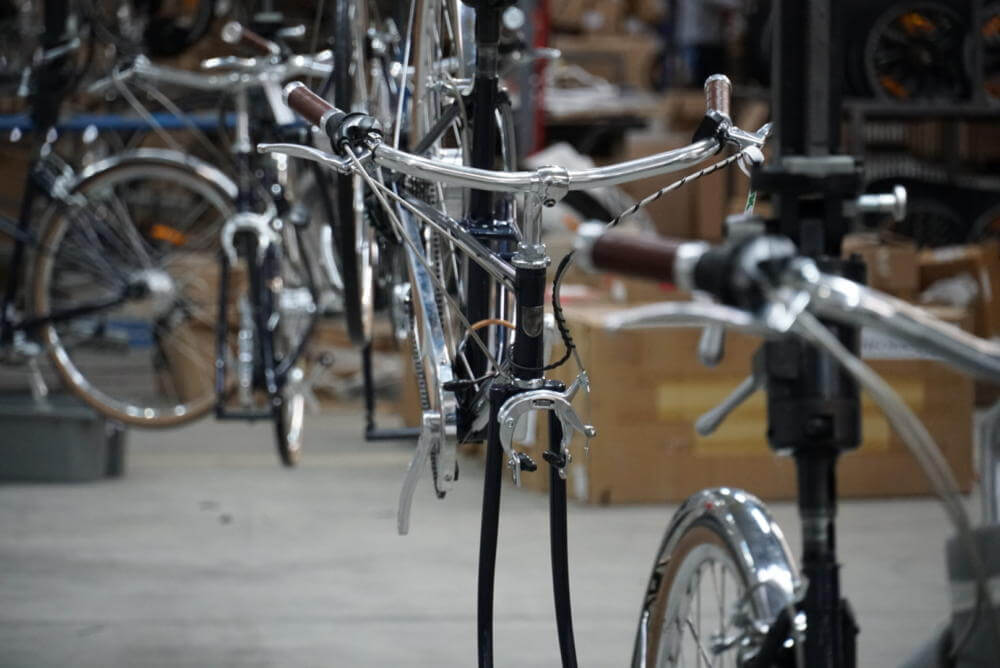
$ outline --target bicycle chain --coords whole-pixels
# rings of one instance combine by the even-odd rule
[[[428,386],[425,372],[416,337],[416,322],[412,302],[406,301],[406,314],[409,322],[410,330],[410,341],[411,357],[414,368],[417,381],[419,402],[420,400],[421,411],[428,411],[431,407]]]
[[[412,302],[408,301],[406,305],[406,314],[408,318],[411,332],[410,339],[411,360],[414,366],[418,389],[418,395],[421,408],[421,412],[429,411],[431,407],[430,398],[425,370],[416,340],[416,322]],[[438,488],[438,476],[437,449],[432,449],[430,453],[430,463],[432,474],[432,479],[436,496],[441,499],[446,493]]]
[[[432,182],[407,176],[404,182],[404,188],[413,196],[435,207],[439,201],[437,194],[437,189]],[[423,410],[430,410],[430,401],[425,372],[415,341],[415,337],[411,337],[412,345],[412,354],[418,379],[418,388]],[[439,488],[438,448],[433,448],[430,453],[430,464],[435,494],[439,498],[443,498],[447,493]],[[432,267],[440,268],[440,238],[436,233],[432,233],[430,243],[430,263]],[[434,289],[434,295],[435,303],[439,316],[443,320],[445,312],[444,305],[444,298],[439,289]],[[411,331],[415,331],[416,326],[412,303],[407,303],[411,325]]]

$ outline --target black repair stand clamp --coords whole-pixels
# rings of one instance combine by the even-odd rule
[[[773,197],[775,218],[766,222],[769,232],[793,239],[802,255],[813,257],[823,271],[863,281],[864,265],[856,261],[840,259],[841,242],[847,230],[848,214],[864,188],[860,165],[854,157],[839,155],[841,111],[838,84],[843,78],[841,3],[829,0],[778,0],[775,10],[776,41],[773,68],[773,113],[780,138],[775,160],[753,172],[752,187]],[[848,603],[841,597],[835,526],[837,503],[836,464],[840,454],[858,447],[861,441],[859,388],[830,355],[798,340],[767,342],[763,351],[768,403],[768,437],[772,449],[795,458],[798,483],[798,504],[802,529],[802,571],[807,589],[800,607],[806,618],[805,664],[811,668],[855,668],[857,627]],[[859,352],[858,329],[824,322],[851,352]]]

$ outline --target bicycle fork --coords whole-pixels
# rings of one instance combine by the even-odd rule
[[[280,407],[281,396],[280,391],[284,379],[278,368],[274,346],[275,318],[277,311],[271,284],[277,274],[274,246],[263,242],[252,233],[238,229],[233,232],[231,243],[223,243],[225,250],[220,256],[220,269],[219,299],[216,338],[215,382],[217,419],[240,419],[247,420],[270,419]],[[238,391],[244,410],[233,411],[226,408],[227,392],[227,345],[229,334],[229,281],[234,260],[241,256],[246,259],[248,278],[248,301],[239,305],[240,315],[237,367]],[[245,408],[257,388],[266,391],[269,404],[267,411],[255,411]],[[238,214],[249,218],[257,214]]]
[[[523,238],[512,260],[515,269],[516,329],[512,358],[515,379],[497,383],[490,390],[490,413],[484,486],[479,567],[478,612],[478,636],[479,666],[486,668],[493,666],[493,597],[502,477],[505,463],[512,471],[515,483],[519,483],[521,471],[537,471],[537,466],[528,456],[512,449],[513,435],[520,417],[528,412],[541,410],[549,413],[548,448],[543,457],[550,466],[549,479],[550,550],[554,601],[562,666],[569,668],[577,667],[569,583],[566,470],[570,461],[568,445],[572,431],[579,431],[589,439],[597,433],[592,427],[583,424],[570,403],[579,388],[586,386],[586,375],[582,374],[568,391],[563,383],[544,380],[544,294],[548,258],[541,243],[540,208],[535,208],[536,216],[528,221]]]

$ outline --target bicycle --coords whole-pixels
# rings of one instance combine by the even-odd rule
[[[31,108],[36,140],[17,221],[4,221],[5,231],[16,240],[0,310],[0,339],[7,361],[34,364],[40,350],[31,337],[43,337],[58,368],[61,363],[69,388],[105,415],[132,424],[172,424],[199,414],[210,406],[196,400],[153,401],[157,382],[170,380],[157,372],[139,379],[131,373],[114,373],[117,382],[141,396],[135,404],[115,404],[102,390],[110,382],[106,372],[128,368],[142,356],[128,355],[130,345],[149,350],[159,319],[169,314],[165,264],[178,247],[204,248],[210,234],[195,238],[193,233],[214,229],[212,212],[223,216],[229,211],[227,199],[234,191],[231,182],[215,168],[173,152],[151,151],[113,158],[78,175],[55,153],[56,129],[62,101],[80,80],[73,61],[78,42],[69,28],[68,3],[52,2],[46,7],[44,45],[28,78],[32,83]],[[189,229],[161,226],[159,237],[141,239],[133,226],[141,211],[125,205],[128,192],[149,213],[152,202],[166,209],[177,203],[170,220]],[[103,372],[89,377],[65,365],[71,351],[108,360]],[[34,234],[35,213],[42,198],[49,201]],[[36,371],[33,387],[38,395],[46,391]],[[27,266],[27,289],[22,292],[22,274]],[[199,304],[189,301],[186,306],[194,314]],[[178,337],[179,346],[186,346],[185,337]]]
[[[495,566],[501,480],[505,460],[515,479],[538,465],[513,448],[514,430],[521,416],[535,409],[550,412],[550,447],[544,458],[550,464],[553,572],[561,649],[566,665],[575,665],[568,585],[565,479],[569,437],[576,431],[589,438],[596,432],[579,418],[570,401],[588,382],[584,370],[569,388],[544,378],[542,331],[547,258],[541,238],[541,207],[554,205],[569,191],[621,183],[675,171],[703,162],[731,143],[741,148],[760,147],[767,132],[746,132],[733,126],[727,115],[714,108],[691,146],[622,164],[575,172],[551,166],[533,172],[503,171],[462,164],[453,150],[449,160],[390,147],[387,132],[371,115],[339,110],[297,82],[284,88],[288,106],[327,135],[337,154],[295,144],[260,144],[257,150],[311,160],[339,173],[360,175],[380,206],[390,231],[406,251],[410,283],[402,290],[421,317],[412,327],[418,341],[415,355],[418,367],[425,367],[423,423],[420,438],[400,496],[398,527],[402,534],[408,530],[412,496],[417,480],[429,461],[435,489],[442,495],[455,481],[455,443],[486,439],[487,451],[479,577],[479,632],[481,665],[489,665],[492,655],[492,589]],[[503,114],[483,112],[498,105],[496,64],[479,58],[475,73],[480,89],[468,127],[458,128],[471,134],[471,155],[493,167],[492,149],[503,132]],[[471,190],[467,217],[460,222],[447,214],[446,197],[431,199],[405,178],[429,182],[440,192],[448,188]],[[427,136],[409,143],[424,150],[448,155],[448,147],[437,144],[464,112],[459,95]],[[484,3],[477,15],[477,53],[495,47],[500,12]],[[712,83],[710,100],[721,100],[729,80],[720,77]],[[490,327],[499,330],[483,341],[478,331]],[[510,194],[524,195],[524,206],[514,206]],[[476,113],[485,115],[486,130],[476,121]],[[441,261],[433,261],[436,238]],[[523,210],[524,222],[519,229],[515,222]],[[572,355],[571,339],[564,361]],[[721,163],[732,164],[742,153]],[[485,225],[477,215],[490,217]],[[514,329],[512,342],[505,332]]]
[[[267,55],[257,59],[211,58],[204,66],[229,72],[202,74],[154,66],[142,57],[90,88],[95,92],[114,87],[159,131],[156,121],[127,91],[126,82],[170,84],[190,90],[225,92],[236,100],[235,181],[217,168],[175,150],[141,149],[112,156],[75,175],[52,151],[54,136],[40,144],[15,233],[15,260],[8,282],[0,331],[31,357],[39,353],[27,338],[36,331],[66,386],[99,412],[123,423],[144,427],[170,427],[193,420],[213,409],[219,419],[273,419],[281,461],[292,466],[301,453],[304,406],[302,356],[319,313],[311,244],[300,237],[310,221],[310,212],[287,195],[294,182],[288,162],[262,166],[270,182],[254,183],[250,126],[257,112],[250,106],[250,89],[279,90],[282,76],[330,73],[330,66],[310,57],[291,55],[233,22],[227,25],[228,40],[266,49]],[[12,311],[20,289],[20,275],[26,249],[33,249],[26,304],[32,316],[15,322]],[[230,346],[230,296],[242,278],[247,293],[238,300],[237,343]],[[41,194],[54,201],[42,217],[37,240],[30,233],[34,200]],[[298,133],[289,111],[272,94],[268,108],[272,119]],[[258,389],[267,394],[266,410],[251,410]],[[228,409],[235,389],[242,411]],[[336,281],[335,268],[324,262],[327,276]],[[232,267],[245,261],[247,270],[240,276]],[[236,383],[227,377],[235,365]]]
[[[928,475],[957,530],[975,577],[975,601],[966,605],[987,619],[989,633],[999,632],[995,611],[990,609],[984,566],[972,538],[971,525],[949,468],[926,429],[889,386],[870,370],[827,325],[828,321],[878,329],[931,354],[960,371],[993,381],[1000,379],[1000,347],[932,317],[923,310],[848,279],[823,272],[813,259],[801,255],[791,241],[736,222],[730,228],[736,240],[720,246],[652,237],[627,236],[595,227],[582,232],[578,249],[593,268],[673,283],[683,289],[710,293],[718,303],[661,303],[622,312],[608,325],[613,329],[640,326],[722,326],[766,337],[769,342],[796,337],[834,356],[843,372],[863,386],[878,403]],[[633,656],[633,666],[682,666],[686,660],[714,665],[716,661],[742,666],[817,665],[804,657],[816,637],[825,634],[842,644],[837,665],[854,665],[853,638],[842,635],[856,629],[848,611],[840,620],[821,615],[814,598],[803,595],[808,582],[800,579],[783,535],[762,503],[751,494],[735,488],[706,489],[685,501],[668,526],[648,584]],[[810,541],[833,541],[833,515],[809,516],[810,496],[830,493],[832,469],[822,468],[819,474],[799,479],[807,561]],[[764,357],[748,380],[718,408],[705,415],[695,426],[702,435],[710,434],[736,406],[757,389],[780,392]],[[712,581],[711,611],[705,614],[695,603],[705,582]],[[732,581],[733,605],[726,604],[724,577]],[[701,637],[703,614],[712,631],[708,638]],[[783,398],[770,395],[771,410]]]
[[[546,254],[530,214],[509,265],[483,246],[458,222],[427,209],[368,176],[365,181],[373,191],[396,204],[400,219],[409,210],[512,292],[517,305],[516,332],[506,368],[497,362],[489,379],[487,453],[480,560],[478,633],[481,665],[492,665],[492,594],[501,472],[505,458],[516,482],[524,471],[534,470],[537,465],[513,447],[513,433],[520,417],[532,410],[550,411],[550,446],[544,457],[550,466],[550,502],[554,592],[563,665],[576,665],[569,603],[564,470],[569,463],[566,436],[578,431],[590,438],[595,430],[578,418],[570,402],[587,381],[584,371],[569,389],[544,380],[538,338],[531,327],[537,320]],[[787,238],[745,237],[745,242],[709,254],[706,244],[659,244],[646,240],[621,242],[628,251],[609,256],[610,239],[583,256],[595,265],[715,292],[745,309],[702,303],[656,305],[634,316],[738,327],[755,333],[794,332],[845,360],[843,348],[821,325],[792,330],[797,318],[806,320],[808,299],[785,297],[777,285],[760,287],[772,260],[801,269],[796,286],[819,304],[822,316],[859,322],[858,302],[869,303],[863,322],[901,331],[967,370],[978,369],[978,356],[988,344],[924,316],[919,309],[876,297],[846,279],[817,277],[816,264],[796,263],[797,250]],[[686,539],[690,555],[715,540],[717,558],[726,558],[731,570],[748,579],[760,572],[768,577],[745,582],[740,632],[719,637],[718,647],[739,652],[739,666],[794,665],[797,653],[815,653],[816,638],[829,631],[838,640],[854,623],[837,597],[836,614],[822,607],[835,592],[811,587],[799,609],[802,590],[787,546],[762,504],[743,492],[713,490],[689,501],[678,515],[664,544],[667,551]],[[726,79],[719,77],[709,82],[706,122],[691,146],[636,161],[579,173],[550,167],[533,172],[492,172],[429,159],[386,146],[381,128],[364,114],[347,114],[327,104],[296,83],[285,89],[290,107],[327,133],[341,156],[293,145],[261,145],[257,149],[311,159],[343,173],[382,169],[464,187],[528,193],[538,207],[572,189],[662,173],[705,160],[727,143],[735,144],[741,152],[709,169],[731,163],[765,143],[766,131],[751,134],[731,126]],[[686,591],[698,569],[664,572],[665,556],[655,569],[637,642],[635,665],[666,656],[646,647],[652,616],[669,609],[669,592]],[[433,446],[443,450],[439,415],[427,410],[423,435],[407,482]],[[917,448],[932,471],[960,528],[969,526],[929,448],[918,437]],[[852,203],[856,211],[898,213],[903,203],[892,195],[862,197]],[[808,479],[819,506],[825,503],[833,457],[824,458]],[[903,409],[882,393],[896,429],[916,429]],[[418,242],[404,242],[416,260],[411,268],[429,273],[434,267],[421,258]],[[852,665],[851,640],[844,637],[842,661],[826,665]],[[1000,349],[992,345],[990,375],[1000,371]],[[740,532],[738,546],[750,545],[746,558],[725,531]],[[400,530],[407,529],[408,504],[400,506]],[[450,301],[445,284],[430,280],[440,297]],[[881,389],[867,375],[858,374],[868,388]],[[892,304],[894,317],[883,323],[886,304]],[[694,658],[713,666],[704,649]],[[816,520],[822,528],[833,519],[824,515]],[[815,541],[823,543],[823,531],[812,531]],[[556,287],[553,298],[557,317],[560,311]],[[822,654],[830,640],[818,642]],[[678,647],[681,638],[665,644]],[[802,610],[810,621],[804,628]]]
[[[487,441],[480,553],[478,615],[479,665],[493,665],[492,604],[501,477],[505,460],[515,480],[538,465],[512,446],[519,417],[536,410],[549,411],[550,523],[554,594],[562,665],[576,666],[569,593],[564,470],[569,463],[566,445],[574,430],[591,437],[596,432],[572,410],[572,396],[589,382],[583,370],[569,388],[545,380],[540,341],[546,255],[537,222],[540,209],[573,190],[660,174],[704,161],[730,143],[740,152],[691,177],[741,161],[757,163],[768,129],[753,133],[734,128],[729,114],[729,81],[715,76],[708,84],[708,113],[691,146],[627,163],[577,173],[554,166],[531,172],[495,171],[498,130],[497,95],[494,49],[502,3],[476,1],[476,62],[471,97],[473,115],[458,128],[471,134],[471,166],[458,156],[451,162],[388,146],[383,129],[365,114],[341,112],[294,83],[285,90],[290,106],[329,137],[337,155],[293,145],[261,145],[258,149],[312,159],[338,172],[362,174],[409,254],[412,300],[425,314],[418,326],[418,368],[426,358],[437,365],[427,373],[422,435],[401,495],[399,529],[409,528],[409,498],[416,477],[429,459],[436,490],[453,482],[449,444],[460,439]],[[795,401],[833,390],[844,397],[832,418],[831,445],[820,440],[814,462],[803,466],[803,507],[808,513],[805,571],[809,581],[802,602],[787,547],[762,506],[743,493],[709,495],[686,505],[673,537],[692,526],[702,502],[709,502],[720,516],[732,508],[735,528],[767,535],[753,547],[766,554],[774,582],[748,582],[744,634],[720,637],[719,648],[741,652],[740,665],[791,665],[802,652],[807,666],[853,666],[853,619],[839,595],[832,527],[834,501],[832,472],[837,450],[856,446],[857,389],[847,374],[828,371],[842,356],[822,327],[804,332],[830,352],[819,359],[807,350],[802,359],[825,366],[814,379],[793,375],[777,398],[787,401],[790,429],[778,440],[784,446],[811,411],[794,412]],[[705,341],[717,340],[719,324],[737,325],[759,333],[790,330],[809,304],[805,297],[787,303],[759,287],[769,265],[757,266],[761,259],[789,260],[798,252],[790,240],[765,237],[744,257],[710,255],[698,243],[667,251],[652,243],[630,245],[616,267],[664,279],[664,260],[675,258],[680,287],[707,287],[731,301],[748,289],[744,310],[715,304],[667,305],[682,322],[715,324]],[[856,212],[898,213],[903,204],[897,196],[858,197],[860,184],[853,158],[793,158],[776,170],[756,169],[753,181],[791,198],[801,197],[839,221]],[[407,178],[473,191],[461,223],[442,211],[440,197],[431,204],[408,190]],[[799,209],[791,208],[778,229],[799,235],[806,252],[820,256],[836,247],[837,226],[827,239],[814,227],[795,228]],[[939,349],[970,365],[982,343],[932,322]],[[449,263],[430,261],[432,231],[476,271],[454,272],[461,281],[441,280],[439,271]],[[823,128],[800,122],[782,136],[783,147],[805,145],[802,134],[819,145]],[[567,348],[565,362],[575,351],[561,318],[558,290],[564,259],[553,288],[553,308]],[[802,28],[804,7],[790,4],[780,35]],[[650,601],[663,601],[664,570],[659,564],[650,582]],[[448,345],[442,303],[461,328],[457,345]],[[926,319],[904,309],[892,325],[919,329]],[[476,332],[486,327],[514,331],[513,342],[501,336],[482,341]],[[780,100],[783,113],[809,96],[784,92]],[[508,196],[493,202],[488,193],[524,193],[524,207],[515,207]],[[650,658],[643,651],[649,634],[640,629],[635,665]],[[942,492],[949,487],[941,469],[925,458]],[[951,514],[965,530],[969,523],[946,492]],[[914,428],[892,402],[894,426]],[[458,91],[448,113],[460,116],[466,108]],[[448,132],[456,120],[440,116],[435,131]],[[438,135],[428,142],[410,140],[410,146],[431,149]],[[695,549],[706,543],[703,536],[688,533]],[[497,286],[502,297],[494,301],[482,297]],[[685,183],[684,179],[646,199],[658,197]],[[511,323],[497,307],[511,308],[516,315]],[[733,570],[745,574],[737,558],[727,557]],[[694,659],[712,666],[703,649]],[[738,283],[728,281],[732,269],[740,269]],[[733,553],[723,541],[715,554]],[[484,284],[473,281],[478,271],[487,275]],[[821,93],[814,104],[825,104],[830,96]],[[847,328],[836,333],[847,340],[853,335]],[[726,540],[717,524],[714,537]]]

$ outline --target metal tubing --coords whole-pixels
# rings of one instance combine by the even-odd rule
[[[228,329],[228,281],[230,269],[229,257],[224,253],[220,252],[219,257],[220,266],[218,291],[219,299],[217,314],[215,346],[215,383],[216,405],[216,418],[222,418],[225,408],[226,386],[225,380],[226,374],[226,345]]]
[[[539,191],[542,185],[539,173],[526,171],[508,172],[450,164],[397,150],[383,144],[373,150],[375,163],[387,169],[424,179],[430,178],[451,186],[510,193]],[[612,186],[679,171],[703,162],[718,152],[720,143],[714,139],[705,139],[677,149],[605,167],[567,172],[569,190],[584,190]]]
[[[544,265],[539,267],[517,267],[516,320],[516,335],[514,341],[512,358],[515,375],[518,379],[525,380],[539,379],[543,376],[544,354],[544,322],[546,270]]]
[[[564,467],[550,463],[549,479],[550,489],[549,497],[550,523],[550,547],[554,603],[561,659],[564,668],[577,668],[577,661],[573,629],[568,558],[568,533],[566,480],[563,476]],[[559,417],[553,412],[549,412],[549,453],[558,458],[562,458],[562,445],[563,431]],[[560,383],[556,389],[564,392],[565,387]]]
[[[478,571],[477,610],[477,643],[479,668],[493,668],[493,617],[494,591],[504,453],[500,442],[498,416],[500,408],[513,392],[513,387],[506,385],[494,385],[490,391],[490,413],[485,464]]]
[[[404,207],[411,209],[439,232],[447,237],[466,255],[472,259],[491,275],[493,279],[512,291],[514,286],[515,271],[512,267],[498,257],[496,253],[487,248],[470,232],[459,223],[437,209],[418,199],[411,199],[404,196],[405,202]]]
[[[792,272],[789,276],[789,285],[808,291],[811,297],[810,309],[818,315],[887,332],[919,348],[940,356],[947,363],[970,375],[996,381],[1000,376],[1000,347],[997,343],[979,338],[929,315],[922,309],[843,278],[826,274],[799,276]]]
[[[818,450],[804,449],[795,455],[798,478],[798,503],[802,526],[802,573],[808,585],[803,606],[807,618],[808,630],[805,643],[806,666],[813,668],[844,668],[843,659],[845,652],[842,642],[840,584],[835,541],[836,492],[835,473],[837,454],[835,450],[822,449]]]
[[[375,431],[375,395],[372,364],[372,345],[369,341],[362,349],[361,353],[363,386],[363,395],[365,411],[365,429],[366,441],[369,433]]]
[[[26,242],[25,238],[31,226],[33,205],[38,189],[33,177],[37,163],[37,157],[29,167],[29,172],[22,196],[20,211],[17,227],[18,235],[7,272],[7,278],[2,302],[0,305],[0,344],[7,344],[12,340],[15,326],[10,320],[12,309],[19,287],[22,271],[21,267],[24,262]]]
[[[476,66],[472,93],[473,113],[472,121],[473,135],[471,157],[471,167],[480,169],[491,170],[495,168],[498,130],[495,120],[495,114],[499,98],[498,48],[500,32],[500,8],[487,2],[480,2],[476,8],[475,30],[476,34]],[[474,225],[491,225],[494,218],[494,198],[489,190],[476,189],[471,193],[470,215]]]

